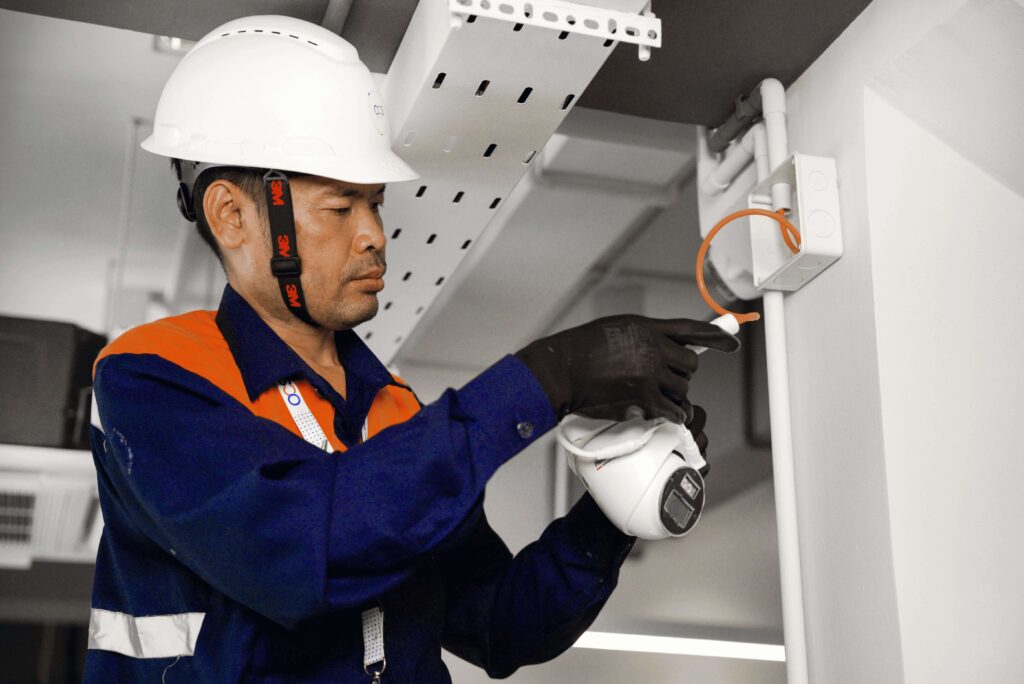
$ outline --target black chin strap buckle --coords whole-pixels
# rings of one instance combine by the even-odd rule
[[[297,277],[301,275],[301,260],[297,257],[285,257],[275,256],[271,258],[271,271],[274,276],[278,278],[285,277]]]

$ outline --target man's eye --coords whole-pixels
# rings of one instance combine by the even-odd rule
[[[337,207],[331,209],[333,212],[341,214],[346,214],[349,212],[350,208],[346,207]]]
[[[380,207],[381,207],[385,206],[383,202],[379,202],[375,203],[371,203],[371,207],[373,211],[378,211]]]

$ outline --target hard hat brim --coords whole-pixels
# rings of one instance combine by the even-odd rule
[[[217,151],[206,151],[183,145],[174,146],[161,143],[154,132],[141,143],[142,149],[158,155],[225,166],[235,166],[262,169],[270,169],[315,175],[342,181],[362,184],[398,182],[415,180],[421,177],[403,159],[392,151],[379,152],[369,159],[363,157],[348,164],[343,157],[308,158],[287,154],[262,154],[247,155],[240,149],[233,153],[221,149]]]

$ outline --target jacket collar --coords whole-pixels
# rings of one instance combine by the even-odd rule
[[[250,400],[254,400],[265,391],[286,380],[300,376],[320,380],[318,375],[264,322],[250,305],[230,285],[226,285],[215,321],[225,339],[239,369]],[[386,385],[397,384],[387,369],[353,330],[335,331],[334,337],[339,359],[347,375],[354,375],[373,394]]]

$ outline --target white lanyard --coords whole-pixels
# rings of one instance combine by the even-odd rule
[[[307,442],[329,453],[333,454],[334,450],[325,433],[307,405],[294,381],[277,385],[281,395],[295,423],[303,437]],[[368,415],[361,428],[361,438],[364,443],[368,438]]]
[[[307,442],[329,453],[334,451],[324,431],[304,400],[298,387],[293,381],[277,385],[282,397],[295,423],[303,437]],[[362,613],[362,621],[364,644],[364,671],[373,678],[373,682],[379,682],[386,665],[383,636],[383,610],[376,606]],[[368,438],[368,415],[362,426],[362,442]],[[381,662],[381,670],[371,670],[369,666]]]

